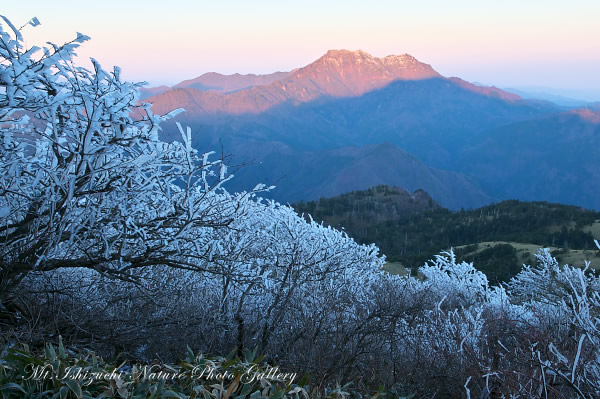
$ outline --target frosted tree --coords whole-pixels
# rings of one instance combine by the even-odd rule
[[[147,266],[162,265],[205,271],[207,250],[196,244],[208,230],[228,226],[236,215],[244,214],[242,196],[234,198],[218,191],[227,178],[225,166],[219,160],[210,161],[210,153],[200,154],[191,147],[191,132],[180,127],[182,142],[164,143],[158,139],[159,124],[177,112],[164,116],[153,115],[149,104],[138,103],[138,84],[122,82],[118,67],[108,73],[92,58],[92,71],[75,65],[73,59],[77,47],[89,38],[80,34],[72,41],[60,46],[51,43],[46,47],[25,48],[22,33],[5,17],[0,27],[0,293],[4,296],[32,271],[47,271],[59,268],[83,267],[123,279],[135,279],[134,269]],[[34,26],[40,23],[35,18],[28,24]]]
[[[590,265],[587,261],[585,267],[580,268],[567,265],[559,266],[558,262],[550,254],[548,249],[542,249],[536,255],[538,262],[537,267],[526,267],[510,282],[509,287],[515,300],[522,302],[522,307],[528,315],[528,323],[545,332],[547,339],[543,342],[535,342],[531,348],[528,360],[537,365],[541,372],[540,394],[547,394],[557,387],[567,390],[582,398],[597,397],[600,393],[600,278],[592,273],[588,273]],[[600,245],[596,240],[596,244],[600,249]]]
[[[53,295],[26,297],[40,309],[60,309],[49,316],[57,333],[76,328],[78,338],[87,344],[90,332],[100,342],[152,356],[165,345],[155,337],[169,333],[178,350],[191,343],[213,353],[255,347],[275,360],[330,376],[368,378],[427,396],[473,397],[598,397],[600,390],[600,280],[586,270],[559,265],[547,250],[538,253],[539,267],[526,267],[505,287],[490,287],[484,274],[468,263],[458,262],[450,250],[422,267],[418,278],[385,275],[381,270],[384,260],[373,246],[358,245],[346,234],[302,218],[289,207],[255,197],[254,192],[229,194],[222,185],[230,178],[222,161],[192,148],[192,131],[177,125],[182,140],[168,144],[159,140],[159,127],[173,114],[154,116],[148,104],[138,102],[138,85],[122,81],[117,67],[109,73],[92,59],[91,71],[74,64],[75,50],[88,38],[79,34],[71,43],[26,49],[21,31],[4,18],[0,28],[0,302],[21,288]],[[40,24],[35,18],[28,25]]]
[[[191,145],[191,130],[178,126],[182,141],[165,143],[158,139],[160,124],[173,115],[154,116],[148,104],[139,104],[136,84],[121,81],[118,68],[109,73],[92,59],[92,71],[74,64],[75,49],[88,38],[82,35],[62,46],[52,45],[46,48],[24,48],[22,32],[5,19],[0,32],[1,77],[0,112],[2,154],[0,160],[0,292],[5,296],[22,281],[34,292],[55,292],[57,300],[70,300],[69,313],[64,319],[95,327],[88,330],[107,332],[106,341],[116,342],[118,332],[129,339],[142,332],[139,325],[170,326],[198,321],[218,332],[212,334],[241,347],[282,348],[288,335],[306,328],[295,315],[319,314],[328,322],[325,304],[350,298],[367,302],[370,283],[380,272],[383,261],[374,246],[360,246],[345,234],[303,219],[289,207],[256,198],[254,193],[265,188],[259,184],[251,193],[229,194],[222,185],[230,178],[221,160],[211,161],[211,153],[199,154]]]

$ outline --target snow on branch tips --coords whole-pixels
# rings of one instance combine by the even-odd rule
[[[26,48],[21,29],[17,29],[7,18],[2,17],[4,23],[0,25],[0,193],[0,286],[0,292],[6,292],[30,273],[72,267],[90,268],[106,275],[131,278],[133,269],[160,264],[195,269],[204,267],[193,242],[207,234],[205,230],[228,226],[239,208],[240,197],[234,197],[219,189],[227,177],[219,161],[211,162],[191,148],[191,133],[188,129],[183,142],[164,143],[158,137],[159,125],[179,111],[162,116],[153,114],[148,104],[139,104],[139,84],[121,81],[119,69],[107,73],[93,58],[91,70],[77,66],[74,61],[75,49],[89,38],[79,32],[74,40],[62,45]],[[34,27],[40,24],[36,17],[28,24]],[[216,177],[209,182],[206,176]]]

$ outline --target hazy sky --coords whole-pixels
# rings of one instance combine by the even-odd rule
[[[96,2],[76,0],[24,0],[5,2],[0,8],[0,13],[20,26],[36,15],[43,25],[27,29],[28,44],[36,44],[39,40],[61,42],[72,39],[77,31],[93,37],[79,52],[81,56],[97,58],[105,68],[120,65],[127,79],[172,84],[211,71],[226,73],[265,73],[292,69],[309,64],[330,49],[362,49],[376,56],[408,53],[429,64],[445,76],[458,76],[467,80],[504,87],[527,86],[543,86],[593,91],[600,101],[600,0],[494,0],[419,0],[321,1],[213,0],[209,1],[161,0],[105,0]]]

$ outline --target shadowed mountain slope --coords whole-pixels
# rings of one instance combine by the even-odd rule
[[[258,181],[277,184],[278,188],[273,194],[277,200],[292,201],[336,194],[380,184],[399,185],[411,191],[429,184],[427,190],[437,202],[452,208],[484,205],[485,201],[510,198],[558,201],[599,208],[600,190],[592,184],[600,167],[591,152],[596,148],[596,114],[593,107],[565,114],[562,109],[547,102],[525,100],[496,88],[477,86],[457,78],[443,78],[431,67],[407,55],[376,58],[361,51],[332,50],[316,61],[266,85],[252,87],[228,93],[187,88],[171,90],[149,99],[159,114],[180,107],[187,109],[176,118],[194,129],[194,146],[201,150],[222,147],[225,153],[232,154],[231,164],[253,161],[253,165],[238,171],[235,188],[249,189]],[[165,139],[176,140],[180,136],[173,127],[162,132]],[[379,149],[376,157],[369,154],[382,143],[404,153]],[[405,162],[409,154],[421,164]],[[444,183],[445,179],[460,188],[456,190]],[[442,179],[440,174],[454,172]]]
[[[549,201],[580,205],[594,209],[600,209],[600,195],[597,182],[600,181],[600,112],[587,109],[579,109],[572,111],[549,115],[500,127],[491,131],[480,143],[463,150],[460,156],[461,164],[458,169],[476,176],[486,191],[498,197],[531,200],[542,198]]]
[[[435,201],[448,208],[455,209],[476,207],[489,203],[493,200],[470,179],[461,174],[429,167],[408,153],[390,143],[361,146],[357,147],[346,147],[320,151],[298,151],[281,144],[275,150],[262,153],[259,162],[236,172],[236,177],[229,184],[233,190],[248,189],[249,182],[259,181],[277,185],[270,195],[280,201],[292,202],[298,199],[312,200],[325,196],[332,196],[355,190],[360,190],[382,184],[393,185],[411,191],[422,189],[428,192]],[[255,142],[249,144],[258,154],[262,143]]]

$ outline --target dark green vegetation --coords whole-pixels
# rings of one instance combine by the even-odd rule
[[[415,269],[443,250],[453,247],[459,260],[473,261],[478,268],[486,273],[491,282],[506,281],[520,270],[522,263],[531,264],[533,260],[525,244],[530,244],[531,249],[538,247],[551,247],[559,261],[577,264],[571,255],[580,254],[576,261],[594,257],[596,253],[593,235],[600,213],[573,206],[543,202],[525,202],[510,200],[472,210],[454,212],[439,206],[424,192],[420,190],[411,195],[405,190],[381,186],[364,191],[358,191],[317,201],[301,202],[294,205],[300,213],[311,214],[314,219],[344,230],[361,243],[375,243],[387,257],[389,262],[400,262],[406,267]]]
[[[66,349],[60,341],[57,347],[47,344],[42,354],[32,351],[25,345],[14,346],[2,352],[0,358],[0,397],[6,398],[181,398],[227,399],[232,398],[290,398],[307,397],[324,399],[344,397],[343,392],[352,392],[357,398],[364,394],[370,397],[373,393],[382,398],[389,397],[382,389],[377,392],[363,392],[334,385],[331,389],[311,383],[309,376],[300,376],[290,371],[270,366],[251,352],[246,352],[242,359],[230,355],[226,357],[206,357],[188,350],[187,357],[176,365],[166,365],[156,362],[152,364],[141,364],[106,361],[93,353],[82,354]]]

